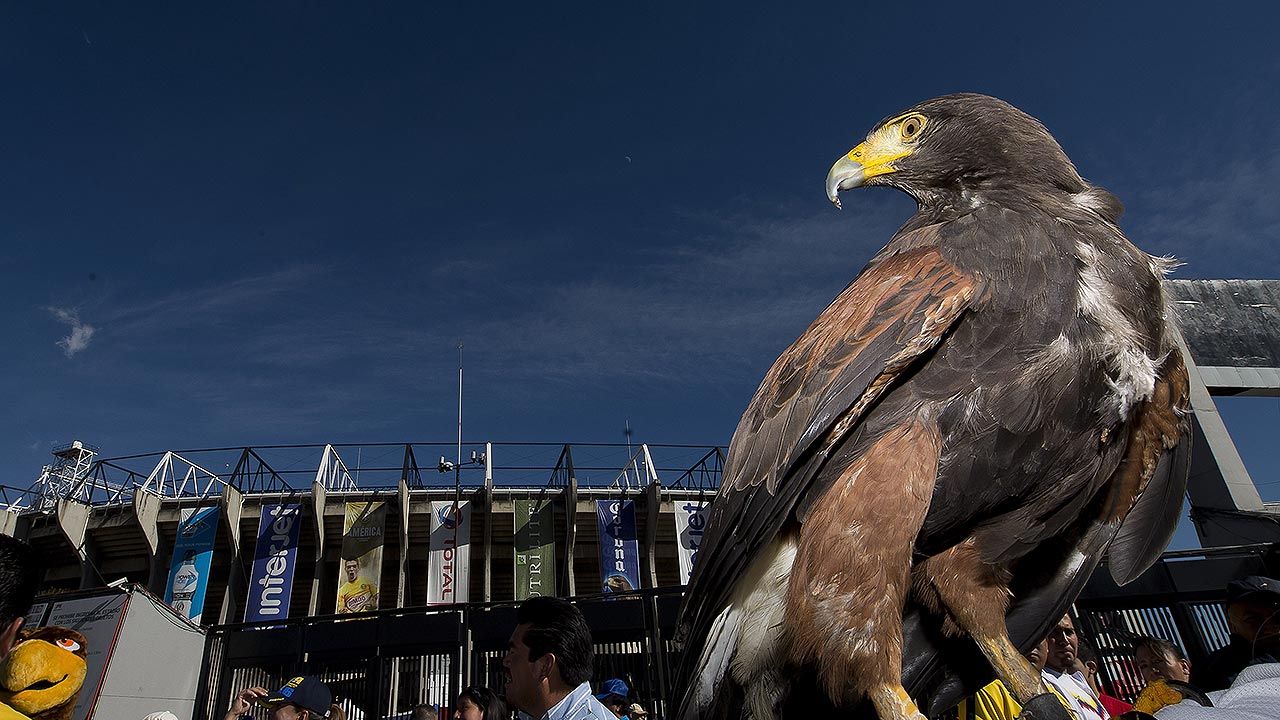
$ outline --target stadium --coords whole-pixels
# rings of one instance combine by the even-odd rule
[[[719,485],[726,448],[700,445],[532,444],[490,442],[275,445],[171,451],[104,458],[94,446],[78,441],[54,449],[54,460],[29,487],[3,487],[0,531],[32,542],[49,564],[42,591],[50,601],[123,585],[164,599],[205,634],[194,716],[217,717],[235,690],[251,683],[269,686],[304,668],[327,679],[360,717],[393,717],[421,701],[445,706],[461,687],[476,683],[501,688],[500,660],[519,600],[542,593],[578,598],[594,629],[599,677],[623,676],[661,715],[675,651],[672,639],[678,606],[697,548],[704,514]],[[1191,516],[1204,549],[1170,553],[1137,582],[1121,590],[1098,573],[1076,606],[1083,628],[1106,658],[1108,681],[1122,695],[1133,671],[1117,658],[1135,632],[1174,638],[1195,661],[1227,641],[1220,603],[1226,580],[1252,573],[1277,574],[1280,504],[1264,502],[1235,449],[1211,398],[1224,395],[1276,395],[1280,390],[1280,281],[1172,281],[1193,370],[1196,448],[1190,489]],[[202,516],[200,531],[187,529]]]

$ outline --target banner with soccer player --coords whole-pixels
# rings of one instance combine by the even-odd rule
[[[346,503],[344,521],[339,584],[336,607],[336,613],[359,613],[378,609],[386,513],[385,503],[381,502],[365,503]]]
[[[287,618],[289,613],[292,587],[295,569],[302,509],[302,504],[270,504],[262,507],[256,546],[244,617],[245,622]]]
[[[471,508],[469,500],[456,504],[451,501],[434,501],[430,503],[432,511],[429,545],[428,588],[427,604],[465,603],[469,601],[469,566],[470,558]]]
[[[634,502],[630,500],[596,500],[600,543],[603,592],[610,593],[629,591],[639,587],[639,555]]]
[[[698,501],[676,501],[675,521],[681,584],[688,585],[692,570],[709,517],[711,504],[708,499]]]
[[[221,508],[215,506],[202,508],[186,508],[181,511],[173,552],[169,577],[166,587],[165,601],[179,614],[199,624],[201,619]]]
[[[514,552],[515,556],[515,599],[519,600],[546,595],[555,595],[555,557],[553,507],[551,502],[528,499],[514,499],[515,523]]]

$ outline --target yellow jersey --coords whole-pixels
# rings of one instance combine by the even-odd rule
[[[355,582],[345,582],[339,589],[336,613],[354,613],[368,611],[377,609],[378,593],[377,587],[366,579],[358,577]]]
[[[984,687],[972,696],[961,701],[957,708],[958,720],[1016,720],[1022,709],[1020,705],[1000,680],[995,680]],[[1056,688],[1050,687],[1050,689],[1074,717],[1074,712]]]

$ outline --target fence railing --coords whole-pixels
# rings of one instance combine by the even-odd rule
[[[303,618],[280,622],[220,626],[210,629],[199,695],[196,699],[196,717],[208,720],[222,717],[235,694],[249,686],[277,687],[295,674],[313,674],[329,685],[351,717],[388,718],[404,716],[419,703],[450,707],[463,686],[480,685],[501,693],[505,685],[502,661],[515,624],[516,603],[506,602],[376,611],[354,618],[349,615]],[[664,715],[672,662],[672,639],[684,587],[637,590],[630,593],[574,598],[592,629],[596,652],[594,678],[623,678],[655,716]]]
[[[368,719],[404,717],[413,706],[424,703],[448,707],[463,687],[476,684],[502,693],[505,683],[501,662],[515,624],[516,602],[507,602],[382,610],[354,618],[350,615],[300,618],[269,623],[216,626],[210,630],[196,717],[201,720],[220,718],[237,691],[254,684],[274,688],[295,674],[315,674],[332,687],[347,708]],[[1265,545],[1181,553],[1172,553],[1127,588],[1116,588],[1101,568],[1073,610],[1081,640],[1093,644],[1101,659],[1100,676],[1108,694],[1130,700],[1141,686],[1132,658],[1132,642],[1141,635],[1164,637],[1182,648],[1194,666],[1229,640],[1222,605],[1228,580],[1253,574],[1280,575],[1277,547]],[[622,677],[656,719],[668,714],[672,673],[678,658],[673,641],[683,586],[574,598],[592,629],[596,649],[595,680]]]

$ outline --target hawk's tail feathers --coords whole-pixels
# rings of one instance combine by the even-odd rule
[[[740,612],[731,605],[724,608],[712,622],[705,639],[692,677],[685,679],[688,685],[675,716],[676,720],[704,720],[713,717],[717,699],[722,683],[728,678],[730,664],[738,645],[741,631]]]

